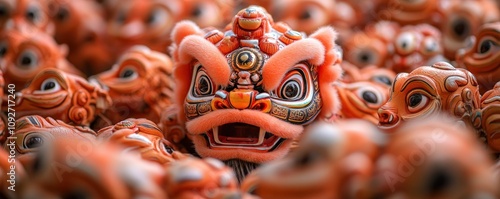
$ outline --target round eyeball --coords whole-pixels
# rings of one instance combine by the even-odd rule
[[[277,90],[278,97],[288,100],[299,100],[304,94],[305,90],[304,86],[305,82],[301,72],[297,71],[292,71],[294,72],[289,73],[283,82],[279,87],[278,92]]]
[[[374,81],[382,83],[389,86],[392,86],[392,81],[389,77],[381,75],[373,77],[373,79]]]
[[[38,64],[39,59],[38,54],[31,50],[24,50],[20,55],[17,60],[17,67],[24,69],[30,69],[35,68]]]
[[[57,80],[53,78],[49,78],[49,79],[44,80],[40,86],[39,91],[46,93],[51,93],[56,92],[62,89],[61,88],[61,87]]]
[[[202,16],[203,16],[204,12],[203,14],[203,6],[200,4],[196,5],[195,6],[192,10],[191,12],[191,16],[194,18],[198,18]]]
[[[124,24],[127,18],[126,11],[124,11],[123,9],[119,11],[118,12],[115,17],[114,19],[115,23],[120,24]]]
[[[451,23],[449,24],[452,36],[461,40],[465,40],[467,37],[471,35],[471,33],[472,27],[470,23],[466,18],[462,17],[455,17],[457,18],[453,19]]]
[[[424,39],[423,44],[424,45],[423,52],[426,54],[431,54],[436,52],[439,51],[439,45],[435,38],[429,37],[428,37]]]
[[[421,110],[426,106],[428,101],[428,97],[420,93],[414,93],[408,97],[407,103],[409,111],[412,112],[417,112]]]
[[[37,148],[42,146],[44,142],[43,138],[40,136],[36,134],[38,133],[33,133],[33,135],[29,135],[24,138],[23,144],[25,148],[30,149]]]
[[[367,49],[363,49],[355,53],[355,57],[354,57],[357,62],[363,65],[367,65],[376,64],[378,60],[378,57],[376,53],[371,50]]]
[[[153,26],[160,25],[166,23],[168,18],[168,14],[166,10],[162,8],[154,8],[149,14],[146,20],[146,22],[149,26]]]
[[[197,94],[202,95],[209,95],[207,94],[211,93],[210,80],[207,75],[201,75],[198,81],[198,86],[196,88]]]
[[[403,54],[409,54],[413,52],[415,50],[416,46],[416,39],[415,35],[409,32],[404,32],[397,37],[396,42],[396,47],[397,51]]]
[[[25,16],[27,20],[34,24],[40,23],[42,20],[42,12],[39,7],[33,5],[33,6],[28,7],[28,8],[25,13]]]
[[[163,150],[169,154],[171,154],[175,151],[174,150],[171,146],[167,145],[167,142],[166,144],[164,140],[162,143],[161,141],[161,143]]]
[[[69,20],[70,14],[70,13],[68,9],[69,8],[64,7],[60,7],[57,11],[55,16],[56,20],[60,22],[67,21],[68,18]]]
[[[0,57],[4,57],[6,54],[8,49],[8,45],[7,42],[3,41],[5,42],[0,42]]]
[[[138,74],[136,70],[132,67],[126,67],[122,70],[121,70],[118,76],[118,78],[119,78],[123,80],[132,80],[137,78],[138,76]]]
[[[0,18],[5,18],[9,17],[9,7],[4,3],[0,3]]]
[[[375,92],[367,90],[368,91],[363,91],[361,94],[362,99],[366,102],[367,102],[371,104],[375,104],[379,103],[379,100],[377,94]]]
[[[480,44],[478,45],[477,49],[477,53],[482,54],[486,54],[490,52],[496,44],[491,40],[489,39],[484,39],[486,40],[482,40]]]
[[[281,94],[284,99],[295,99],[299,98],[301,93],[300,86],[299,82],[293,80],[289,80],[291,81],[286,82],[281,90]]]

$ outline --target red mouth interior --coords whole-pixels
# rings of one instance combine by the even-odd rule
[[[251,148],[265,150],[269,150],[276,147],[284,140],[277,136],[269,132],[261,133],[261,129],[259,127],[243,123],[228,123],[230,124],[225,124],[208,131],[207,136],[208,141],[211,147],[234,148]],[[214,132],[214,129],[218,131],[217,136]]]

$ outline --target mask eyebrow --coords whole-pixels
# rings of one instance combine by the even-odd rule
[[[272,56],[263,67],[262,71],[263,85],[266,90],[274,90],[279,84],[287,71],[288,71],[296,64],[300,62],[305,60],[309,61],[312,65],[317,65],[321,64],[324,60],[325,56],[325,48],[321,42],[315,39],[309,38],[297,41],[287,46]]]
[[[407,87],[408,89],[408,85],[412,83],[419,83],[424,84],[430,88],[437,88],[433,82],[430,78],[423,76],[414,76],[416,77],[412,77],[405,81],[400,90],[400,92],[404,92]],[[430,89],[432,90],[434,89]]]
[[[207,40],[201,37],[192,35],[193,36],[188,36],[183,40],[179,46],[179,60],[181,67],[185,67],[189,65],[193,60],[197,60],[202,64],[205,69],[207,73],[216,85],[221,85],[225,86],[228,84],[231,72],[226,59],[223,54],[219,51],[217,47]]]

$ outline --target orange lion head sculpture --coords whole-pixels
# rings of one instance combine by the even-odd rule
[[[45,33],[34,29],[30,30],[26,29],[10,29],[2,32],[0,39],[0,67],[4,74],[5,81],[6,85],[11,83],[15,84],[17,89],[25,88],[34,77],[41,71],[48,68],[56,68],[72,74],[81,75],[83,74],[79,71],[65,59],[67,49],[62,46],[59,46],[53,38]]]
[[[367,25],[363,31],[357,31],[347,37],[342,45],[345,60],[361,68],[372,65],[383,67],[390,65],[391,57],[393,53],[393,47],[392,45],[393,41],[400,30],[400,27],[397,23],[389,21],[382,21]]]
[[[237,191],[238,187],[238,183],[235,175],[232,169],[219,160],[211,158],[198,159],[198,158],[189,157],[178,160],[172,163],[167,169],[164,181],[163,187],[170,199],[181,199],[202,198],[211,199],[222,192]]]
[[[270,162],[257,169],[242,184],[243,191],[252,191],[262,198],[290,199],[337,198],[367,198],[366,194],[379,152],[385,143],[385,135],[374,125],[362,120],[341,120],[334,124],[320,122],[310,125],[307,129],[297,148],[284,158]],[[256,178],[251,183],[252,178]]]
[[[197,151],[202,157],[211,157],[223,160],[241,160],[253,163],[263,163],[284,156],[287,152],[293,140],[299,137],[305,125],[314,120],[318,115],[322,118],[332,119],[339,109],[339,104],[336,92],[331,83],[336,81],[341,73],[338,54],[335,46],[336,32],[331,28],[321,28],[308,38],[280,23],[274,24],[271,16],[259,7],[251,6],[240,11],[233,20],[231,29],[225,32],[214,30],[205,34],[195,24],[188,22],[179,22],[173,32],[172,38],[175,43],[172,49],[175,65],[174,76],[177,84],[176,97],[177,106],[184,108],[179,111],[179,120],[186,123],[186,127]]]
[[[420,24],[414,26],[410,25],[402,27],[399,33],[398,33],[393,41],[394,54],[388,66],[390,68],[397,73],[404,72],[410,72],[416,68],[423,65],[430,65],[440,61],[448,61],[442,56],[443,48],[441,42],[441,34],[439,30],[434,27],[427,24]]]
[[[172,103],[172,99],[174,83],[172,76],[173,70],[173,65],[171,59],[163,53],[151,50],[144,46],[134,46],[125,52],[111,70],[102,73],[90,78],[90,81],[97,80],[98,83],[108,90],[109,94],[113,100],[113,106],[104,113],[114,124],[128,118],[145,118],[159,123],[161,112]]]
[[[37,198],[42,194],[50,194],[54,198],[94,198],[99,199],[110,198],[167,198],[161,187],[161,183],[165,174],[165,170],[162,166],[152,162],[144,160],[132,151],[125,152],[119,147],[111,143],[92,145],[74,140],[65,142],[57,142],[34,154],[37,161],[34,164],[36,169],[29,173],[30,181],[36,189],[30,191],[34,192],[38,191]]]
[[[31,115],[29,116],[22,117],[16,121],[15,132],[9,137],[4,145],[5,150],[15,150],[16,159],[25,166],[33,164],[35,151],[36,152],[40,151],[42,147],[53,144],[55,142],[67,142],[71,141],[86,142],[90,144],[94,144],[96,140],[96,133],[88,127],[73,126],[69,125],[59,120],[56,120],[50,117],[45,118],[38,115]]]
[[[94,1],[52,0],[52,20],[55,25],[55,32],[54,37],[57,42],[63,44],[67,44],[69,48],[68,59],[76,67],[87,75],[93,75],[107,70],[112,66],[113,62],[117,57],[112,54],[107,37],[105,20],[103,10],[98,3]]]
[[[134,119],[130,118],[108,127],[102,129],[98,131],[99,136],[98,137],[105,140],[122,145],[126,149],[140,152],[143,159],[148,160],[162,164],[168,164],[183,155],[179,154],[174,154],[175,147],[166,140],[165,140],[161,131],[157,125],[150,120],[142,119]]]
[[[410,73],[400,73],[396,78],[391,89],[391,95],[389,101],[378,110],[380,127],[389,130],[395,128],[405,121],[416,118],[425,117],[440,112],[444,112],[462,119],[467,124],[471,124],[472,117],[479,108],[480,96],[477,82],[471,73],[463,69],[457,69],[445,62],[439,62],[431,66],[425,66],[419,67]]]
[[[493,162],[481,143],[477,139],[474,132],[452,121],[447,120],[446,116],[441,115],[437,117],[420,118],[404,125],[391,138],[384,151],[377,161],[372,187],[374,196],[382,198],[406,198],[410,199],[425,198],[498,198],[498,179],[493,173]]]
[[[109,107],[112,103],[108,93],[96,85],[88,83],[84,78],[66,73],[62,71],[54,69],[46,69],[38,74],[32,81],[30,85],[26,88],[17,93],[17,97],[16,110],[17,116],[23,116],[36,114],[46,117],[52,117],[74,125],[81,125],[88,126],[93,122],[97,115],[101,113]]]
[[[47,33],[51,35],[54,33],[54,25],[50,17],[50,0],[14,0],[16,1],[8,0],[0,0],[0,9],[3,13],[0,17],[0,27],[4,28],[7,27],[12,28],[16,28],[27,27],[34,28]]]
[[[116,54],[119,55],[132,46],[137,45],[145,45],[156,51],[166,52],[170,41],[168,36],[178,18],[179,13],[181,9],[181,5],[176,1],[172,1],[154,0],[150,1],[134,0],[129,0],[131,1],[116,2],[110,7],[109,16],[107,20],[107,31]]]
[[[476,40],[471,47],[459,50],[456,55],[456,60],[459,66],[468,70],[476,77],[480,86],[480,92],[483,93],[493,88],[496,82],[500,81],[500,22],[495,23],[485,24],[475,36],[473,40]]]
[[[444,55],[449,59],[454,59],[456,54],[459,49],[469,46],[470,42],[469,36],[478,34],[483,24],[498,22],[500,19],[500,11],[494,0],[463,0],[461,1],[448,1],[449,4],[445,11],[445,21],[441,22],[440,29],[442,30],[443,38]]]

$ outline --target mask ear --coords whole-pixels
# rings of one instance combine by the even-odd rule
[[[328,65],[334,63],[339,59],[342,57],[338,57],[338,52],[336,46],[337,46],[335,42],[337,40],[338,34],[332,27],[322,27],[312,34],[311,34],[309,38],[313,38],[318,40],[319,41],[324,45],[326,54],[325,57],[325,61],[323,65]]]
[[[177,54],[178,48],[177,48],[182,41],[186,36],[193,35],[198,35],[203,36],[203,32],[195,23],[185,20],[187,21],[182,21],[177,23],[174,27],[171,34],[171,39],[173,42],[172,46],[170,48],[170,54],[173,56],[174,60],[178,60]]]
[[[333,85],[332,87],[332,83],[338,81],[342,73],[342,70],[340,66],[341,58],[339,53],[336,47],[335,41],[337,38],[337,34],[333,28],[329,27],[323,27],[318,30],[309,37],[316,39],[322,43],[325,48],[325,55],[324,62],[318,67],[318,71],[320,92],[322,99],[323,106],[321,116],[324,119],[334,119],[334,116],[338,114],[341,105],[338,96],[337,91]]]

